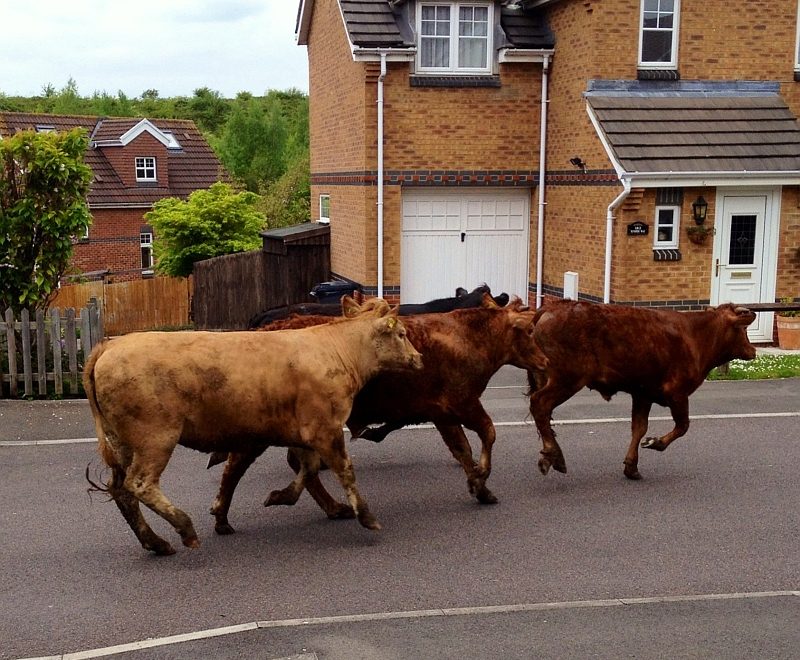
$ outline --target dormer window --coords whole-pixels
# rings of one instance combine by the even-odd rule
[[[677,67],[677,37],[679,21],[680,0],[641,0],[640,47],[639,67],[645,69],[673,69]]]
[[[136,157],[135,162],[136,180],[141,182],[148,181],[156,181],[156,159],[153,157]]]
[[[417,69],[421,73],[452,74],[476,74],[491,73],[492,65],[490,58],[493,13],[488,3],[444,2],[420,3],[417,14],[417,30],[419,45]]]

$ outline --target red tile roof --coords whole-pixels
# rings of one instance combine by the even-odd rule
[[[86,155],[86,163],[93,169],[94,177],[88,197],[90,207],[107,206],[148,206],[162,198],[171,197],[185,198],[193,191],[207,188],[217,181],[229,181],[229,176],[193,122],[189,120],[165,119],[147,119],[153,126],[163,133],[171,133],[180,145],[179,149],[163,149],[167,164],[169,187],[144,184],[126,185],[107,157],[107,150],[123,148],[118,139],[143,120],[139,118],[107,118],[91,116],[66,116],[43,114],[0,112],[0,136],[9,136],[23,130],[34,130],[38,127],[51,127],[57,131],[64,131],[83,127],[92,140]],[[121,146],[95,146],[100,141],[115,143]]]

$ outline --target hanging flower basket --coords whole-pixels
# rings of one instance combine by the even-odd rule
[[[687,234],[690,241],[691,242],[698,245],[703,245],[709,236],[713,233],[713,229],[709,229],[704,225],[696,225],[687,227]]]

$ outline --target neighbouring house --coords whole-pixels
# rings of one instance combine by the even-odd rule
[[[144,216],[158,200],[170,197],[185,199],[195,190],[209,188],[214,182],[229,179],[219,161],[194,123],[189,120],[96,117],[2,112],[0,116],[0,138],[25,130],[44,132],[84,128],[90,139],[85,161],[94,172],[87,200],[93,220],[86,236],[76,237],[70,271],[71,278],[102,279],[108,283],[145,278],[153,276],[153,228],[145,222]]]
[[[537,304],[547,295],[638,305],[693,309],[722,302],[755,303],[800,296],[800,58],[798,43],[798,0],[774,0],[767,6],[716,0],[450,0],[301,0],[296,27],[297,42],[307,47],[309,65],[312,219],[331,224],[331,268],[336,277],[357,282],[366,293],[414,303],[484,282]],[[762,312],[750,332],[751,340],[766,342],[773,338],[773,314]]]

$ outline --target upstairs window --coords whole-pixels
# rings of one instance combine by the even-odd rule
[[[135,157],[135,163],[136,181],[156,181],[156,159],[153,157]]]
[[[680,0],[642,0],[641,5],[640,30],[640,44],[639,67],[644,68],[675,68],[677,64],[677,38],[679,19]]]
[[[420,3],[417,15],[417,33],[419,37],[418,71],[422,73],[455,74],[474,74],[491,73],[492,63],[490,59],[493,12],[488,3],[441,2],[439,3]]]

